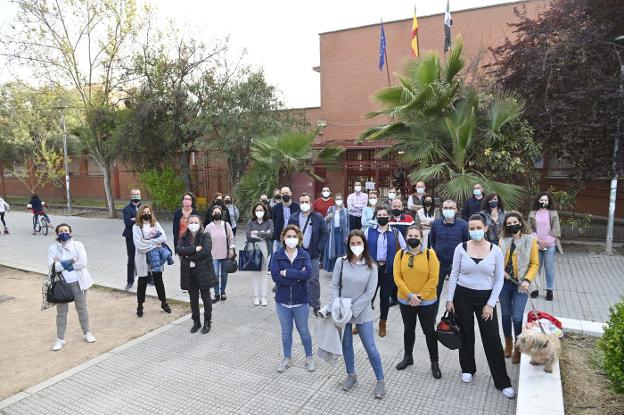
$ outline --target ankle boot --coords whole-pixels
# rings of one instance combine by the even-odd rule
[[[205,317],[204,320],[204,325],[202,329],[202,334],[206,334],[210,331],[211,327],[211,317]]]
[[[197,319],[193,319],[194,323],[190,331],[192,333],[196,333],[201,327],[200,320],[198,317]]]
[[[8,227],[4,227],[4,234],[8,234],[10,233],[8,229]]]
[[[165,312],[170,314],[171,313],[171,309],[169,305],[165,302],[162,302],[161,305],[161,309]]]
[[[552,301],[553,299],[553,290],[549,289],[547,289],[546,292],[546,301]]]
[[[505,337],[505,343],[504,354],[505,358],[509,358],[511,356],[513,347],[513,339],[510,337]]]
[[[137,317],[139,317],[139,318],[143,317],[143,306],[141,302],[140,304],[138,304],[136,312]]]
[[[433,361],[431,362],[431,366],[432,376],[436,379],[440,379],[442,376],[439,366],[438,361]]]
[[[521,354],[516,347],[513,351],[511,360],[512,362],[512,364],[519,364],[521,359]]]
[[[405,355],[402,361],[396,365],[396,370],[400,371],[405,369],[409,366],[414,364],[413,357],[412,355]]]
[[[387,333],[386,326],[386,324],[387,320],[380,320],[379,323],[379,336],[381,337],[385,337]]]

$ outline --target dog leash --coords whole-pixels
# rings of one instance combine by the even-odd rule
[[[535,318],[535,320],[543,334],[547,334],[541,322],[540,321],[537,310],[533,301],[533,300],[527,292],[527,294],[531,308],[531,312]],[[508,280],[517,286],[520,286],[520,282],[510,278]]]

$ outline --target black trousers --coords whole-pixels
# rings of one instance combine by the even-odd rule
[[[436,304],[432,304],[424,306],[413,307],[408,305],[399,304],[404,327],[404,347],[406,356],[412,356],[415,340],[415,332],[417,319],[420,319],[420,325],[425,336],[430,359],[433,363],[438,361],[438,346],[437,337],[435,331]]]
[[[380,289],[380,320],[387,320],[389,310],[390,306],[390,298],[392,294],[393,287],[395,287],[392,270],[392,264],[388,264],[389,268],[389,272],[386,272],[386,265],[378,266],[378,286]]]
[[[166,298],[165,289],[162,277],[162,272],[152,272],[151,275],[152,276],[159,300],[163,303],[166,303]],[[145,297],[146,289],[150,276],[138,277],[137,297],[137,301],[139,305],[143,304],[145,301]]]
[[[196,321],[200,320],[199,298],[201,294],[204,308],[204,317],[209,321],[211,321],[212,307],[210,288],[201,289],[199,286],[195,269],[191,267],[190,287],[188,291],[189,295],[192,314],[192,319]]]
[[[476,370],[475,355],[475,346],[474,318],[476,314],[484,350],[492,378],[497,389],[501,390],[511,386],[510,379],[506,371],[505,359],[499,331],[496,309],[494,306],[493,319],[486,321],[480,317],[492,290],[473,290],[457,285],[453,301],[456,314],[460,324],[464,332],[463,345],[459,352],[460,365],[463,373],[475,374]]]
[[[356,229],[361,229],[361,217],[350,215],[348,215],[349,225],[349,229],[350,231]]]
[[[437,288],[437,298],[435,306],[435,316],[439,308],[440,297],[446,277],[450,274],[452,268],[452,264],[445,264],[440,261],[439,274],[439,278]]]
[[[4,227],[6,227],[5,216],[5,212],[0,212],[0,218]]]
[[[127,284],[134,284],[135,274],[135,247],[132,236],[128,238],[124,238],[126,239],[127,258]]]

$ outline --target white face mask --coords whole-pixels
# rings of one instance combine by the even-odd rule
[[[388,193],[388,198],[390,199],[394,199],[396,197],[396,193],[392,192]]]
[[[306,212],[310,211],[311,207],[309,203],[301,203],[300,206],[300,210],[305,213],[308,213]]]
[[[262,211],[256,211],[255,214],[258,219],[262,219],[264,217],[264,213],[266,212]]]
[[[364,252],[364,246],[362,245],[350,245],[350,249],[355,256],[358,257]]]
[[[192,224],[188,224],[188,229],[193,233],[197,232],[200,228],[200,224],[196,223],[190,223]]]
[[[341,205],[342,207],[343,201],[344,200],[337,199],[339,200],[335,200],[335,205],[340,207]]]
[[[288,247],[293,248],[294,248],[299,244],[299,240],[298,237],[288,237],[286,238],[285,239],[285,243]]]
[[[325,198],[329,198],[330,194],[330,192],[328,191],[324,191],[323,190],[322,195]]]
[[[359,186],[355,186],[354,188],[355,192],[360,192],[362,189],[362,187],[358,185]]]
[[[378,200],[374,198],[375,199],[369,199],[369,202],[371,206],[375,206],[376,205]]]
[[[416,188],[417,193],[420,194],[424,194],[425,192],[425,188],[421,187],[417,187],[419,188]]]

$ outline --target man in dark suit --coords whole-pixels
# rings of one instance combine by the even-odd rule
[[[280,246],[280,242],[281,233],[284,228],[289,222],[290,217],[299,211],[300,207],[298,204],[292,201],[292,193],[289,187],[285,186],[280,189],[281,202],[273,206],[272,211],[272,217],[274,225],[274,232],[273,236],[274,244],[273,250],[274,252],[278,250]]]
[[[135,247],[133,239],[133,234],[132,227],[134,226],[137,212],[141,204],[141,193],[139,189],[131,189],[131,201],[123,208],[123,218],[125,226],[122,236],[126,239],[127,257],[128,257],[127,264],[127,284],[124,290],[129,290],[133,286],[135,275]]]
[[[320,295],[319,264],[320,256],[324,251],[325,245],[329,236],[327,226],[323,217],[320,213],[312,211],[311,198],[307,193],[303,193],[299,198],[300,204],[300,210],[296,214],[292,214],[288,223],[299,227],[303,235],[303,248],[308,251],[311,258],[312,266],[312,275],[307,283],[310,300],[310,306],[313,308],[315,317],[320,308]]]

